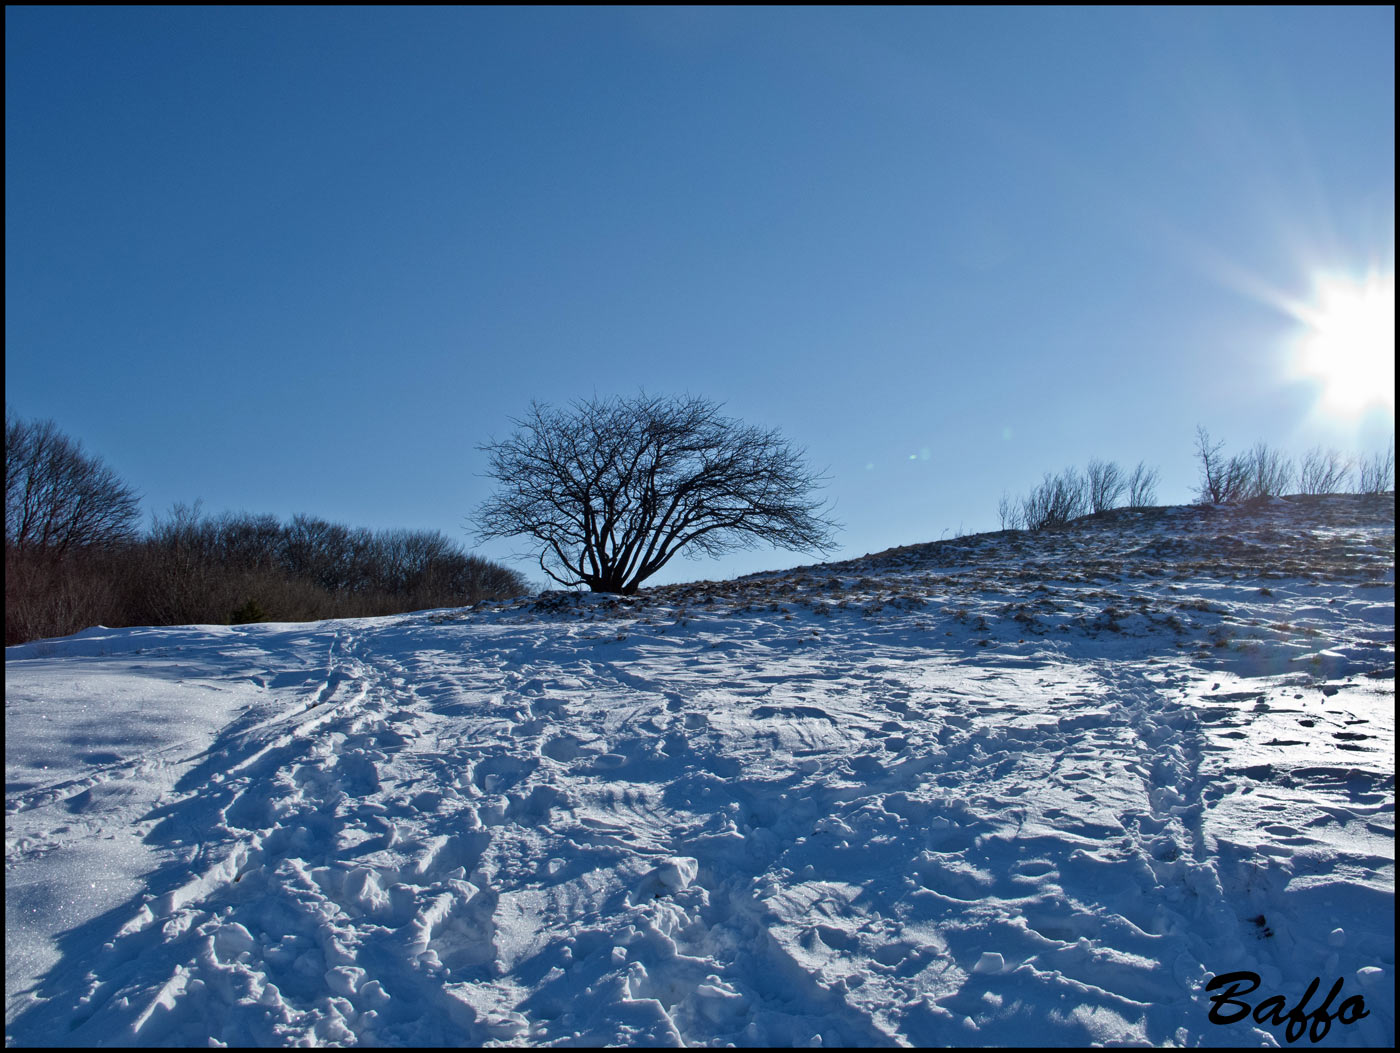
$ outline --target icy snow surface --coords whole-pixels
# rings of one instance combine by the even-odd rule
[[[1229,970],[1259,973],[1258,993],[1298,1001],[1311,980],[1362,999],[1368,1016],[1331,1025],[1320,1046],[1394,1043],[1394,503],[1391,498],[1286,499],[1251,509],[1174,508],[1112,513],[1057,532],[981,535],[737,581],[657,588],[630,599],[557,593],[479,608],[314,624],[101,629],[6,651],[6,1044],[694,1044],[698,1045],[1287,1044],[1281,1023],[1210,1023],[1206,981]]]

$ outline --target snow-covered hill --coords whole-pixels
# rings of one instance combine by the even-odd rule
[[[510,603],[344,622],[94,630],[6,651],[6,976],[8,1044],[600,1044],[873,1045],[1154,1043],[1271,1045],[1290,1038],[1286,1015],[1318,977],[1302,1019],[1341,981],[1325,1014],[1292,1027],[1328,1046],[1394,1043],[1394,501],[1391,497],[1292,498],[1249,509],[1176,508],[1117,512],[1050,533],[980,535],[732,582],[663,587],[630,599],[556,593]],[[1243,971],[1216,1016],[1284,997],[1235,1023],[1213,1023],[1208,980]]]

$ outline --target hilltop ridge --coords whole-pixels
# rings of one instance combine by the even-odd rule
[[[752,574],[726,581],[703,581],[654,587],[627,598],[556,590],[516,601],[486,601],[480,607],[621,617],[654,608],[674,615],[699,603],[733,612],[780,605],[824,615],[852,609],[887,620],[902,611],[916,624],[942,618],[981,628],[981,646],[1068,631],[1150,638],[1149,648],[1168,636],[1173,650],[1191,649],[1217,663],[1243,654],[1282,673],[1292,661],[1336,647],[1350,657],[1344,661],[1329,653],[1329,669],[1382,674],[1394,666],[1393,626],[1382,590],[1394,591],[1394,494],[1371,495],[1300,495],[1225,506],[1191,505],[1111,510],[1042,531],[1003,530],[893,548],[851,559]],[[1359,590],[1345,611],[1318,612],[1288,621],[1271,616],[1280,604],[1303,595],[1297,591],[1323,581],[1352,584]],[[1206,595],[1185,595],[1187,580],[1204,587]]]

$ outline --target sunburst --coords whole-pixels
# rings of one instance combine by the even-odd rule
[[[1377,407],[1394,408],[1395,310],[1393,275],[1372,275],[1363,281],[1329,278],[1319,282],[1314,304],[1294,311],[1307,328],[1297,345],[1295,365],[1299,373],[1321,383],[1320,406],[1334,415],[1351,418]]]

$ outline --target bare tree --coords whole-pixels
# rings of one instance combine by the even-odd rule
[[[1117,463],[1093,459],[1088,463],[1085,483],[1090,510],[1095,513],[1110,510],[1115,506],[1127,487],[1127,481]]]
[[[80,444],[62,434],[52,420],[24,421],[11,416],[7,408],[6,445],[6,546],[21,554],[39,554],[57,561],[74,548],[106,546],[135,539],[139,497],[98,457],[85,454]]]
[[[1394,445],[1393,440],[1385,453],[1378,453],[1362,460],[1359,465],[1358,474],[1358,492],[1365,494],[1377,494],[1389,492],[1393,488],[1394,472]]]
[[[1299,477],[1300,493],[1315,495],[1339,493],[1346,482],[1352,467],[1350,460],[1334,449],[1317,446],[1307,452],[1302,459]]]
[[[1201,463],[1198,498],[1201,504],[1220,503],[1229,499],[1231,464],[1223,455],[1224,440],[1212,442],[1208,432],[1198,424],[1195,444],[1196,454]]]
[[[1159,471],[1155,468],[1148,469],[1144,461],[1140,461],[1127,480],[1128,504],[1130,508],[1140,508],[1151,506],[1156,500],[1156,489],[1159,478]]]
[[[1223,496],[1222,500],[1226,503],[1236,503],[1247,499],[1253,495],[1251,488],[1251,459],[1249,454],[1232,455],[1226,463],[1224,474]]]
[[[698,397],[669,398],[640,395],[634,398],[577,401],[566,411],[535,403],[509,439],[480,446],[489,456],[490,474],[504,487],[475,514],[479,539],[525,535],[540,543],[539,566],[551,579],[565,586],[586,585],[594,592],[630,594],[681,550],[712,555],[765,542],[789,550],[830,550],[836,525],[808,495],[822,481],[804,466],[803,453],[774,431],[766,431],[720,415],[720,404]]]

